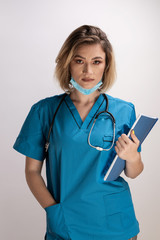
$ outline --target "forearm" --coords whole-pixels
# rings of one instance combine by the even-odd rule
[[[130,162],[131,161],[126,161],[126,166],[124,170],[125,175],[130,178],[136,178],[143,170],[144,166],[142,160],[141,161],[141,156],[139,152],[137,152],[137,156],[136,154],[134,161]]]
[[[29,171],[25,173],[26,175],[26,180],[29,187],[31,191],[37,200],[43,208],[50,206],[54,204],[56,204],[56,202],[53,197],[48,190],[45,183],[43,178],[42,178],[41,174],[35,171]]]

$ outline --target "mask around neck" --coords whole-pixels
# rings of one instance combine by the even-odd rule
[[[70,83],[74,86],[73,87],[83,94],[86,95],[88,95],[92,93],[99,88],[102,84],[102,80],[100,80],[100,81],[97,85],[92,88],[88,89],[86,89],[82,87],[71,77]]]

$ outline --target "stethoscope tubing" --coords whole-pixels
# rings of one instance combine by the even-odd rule
[[[113,147],[115,139],[115,119],[113,115],[109,112],[108,111],[108,105],[109,107],[108,99],[106,95],[106,94],[103,93],[103,95],[106,100],[106,110],[104,111],[99,112],[96,116],[94,120],[93,124],[90,130],[88,137],[88,142],[90,146],[100,151],[108,151]],[[113,123],[113,139],[111,147],[108,149],[104,149],[100,147],[91,145],[90,140],[90,138],[91,132],[99,115],[103,113],[106,113],[110,115],[112,119]],[[62,103],[67,95],[67,93],[65,93],[60,102],[54,114],[49,130],[47,138],[45,145],[45,154],[47,154],[50,143],[49,141],[51,132],[53,127],[54,121],[57,113]]]
[[[115,132],[116,122],[114,116],[108,111],[109,101],[108,103],[108,98],[105,93],[104,95],[103,93],[103,95],[106,100],[106,110],[104,111],[99,112],[96,116],[93,123],[88,136],[88,144],[93,148],[94,148],[99,151],[108,151],[113,147],[115,140]],[[102,114],[105,113],[109,114],[112,120],[113,126],[113,138],[112,142],[111,147],[106,149],[98,146],[95,146],[90,143],[90,139],[91,133],[96,121],[99,116],[100,115]]]

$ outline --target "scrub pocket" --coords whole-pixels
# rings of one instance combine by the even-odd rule
[[[105,207],[106,223],[106,227],[112,231],[117,232],[122,232],[126,231],[126,228],[129,228],[133,226],[136,222],[137,221],[135,216],[134,209],[132,201],[131,196],[129,189],[127,189],[121,192],[109,194],[103,196],[104,200]]]
[[[113,135],[104,135],[103,140],[103,148],[107,148],[106,149],[111,147],[111,146],[113,142]]]
[[[70,239],[69,237],[67,228],[65,224],[65,220],[63,215],[63,211],[62,208],[61,203],[57,203],[57,204],[50,206],[46,208],[45,208],[47,215],[47,232],[53,237],[55,237],[52,239],[65,240]]]

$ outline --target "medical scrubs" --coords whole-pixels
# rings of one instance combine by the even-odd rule
[[[52,131],[50,137],[50,143],[48,155],[46,161],[46,165],[47,187],[58,204],[45,208],[47,222],[45,240],[58,240],[62,239],[67,240],[127,240],[135,236],[139,233],[139,225],[135,215],[132,199],[129,187],[126,181],[121,177],[114,181],[106,182],[103,180],[102,173],[107,163],[112,161],[116,153],[114,147],[109,151],[99,151],[88,145],[88,135],[94,120],[96,114],[106,109],[106,100],[101,93],[83,122],[69,94],[67,94],[56,115]],[[43,161],[45,158],[44,146],[52,119],[55,112],[60,101],[65,93],[57,95],[41,100],[33,105],[23,125],[14,145],[14,149],[23,154],[39,161]],[[122,133],[127,133],[135,120],[135,110],[133,104],[107,95],[109,102],[109,110],[113,115],[116,120],[116,141]],[[105,133],[102,139],[104,148],[111,142],[105,139],[113,138],[112,124],[108,124],[108,129]],[[98,140],[100,131],[94,131]],[[93,136],[93,143],[94,142],[96,138]]]

